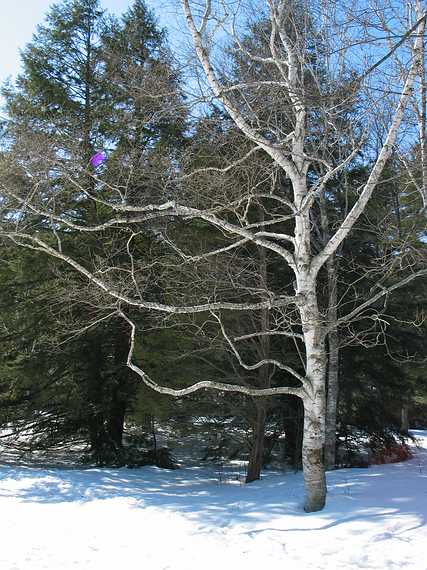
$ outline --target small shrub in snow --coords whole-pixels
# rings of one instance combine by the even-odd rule
[[[405,443],[399,443],[392,447],[390,447],[380,450],[373,454],[372,463],[375,464],[383,464],[394,463],[408,460],[413,456],[407,444]]]

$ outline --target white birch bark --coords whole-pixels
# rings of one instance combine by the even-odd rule
[[[425,48],[424,42],[425,28],[425,20],[423,20],[419,28],[419,33],[422,39],[420,46],[419,69],[419,88],[420,110],[418,114],[419,128],[419,135],[421,162],[421,171],[422,171],[420,192],[425,213],[427,214],[427,127],[427,96],[426,73]],[[416,0],[416,15],[419,20],[422,16],[422,8],[420,0]]]

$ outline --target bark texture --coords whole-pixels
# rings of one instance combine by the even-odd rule
[[[300,308],[301,317],[306,349],[306,394],[303,399],[304,405],[304,427],[302,451],[302,457],[305,491],[305,499],[304,510],[309,513],[323,509],[326,499],[326,484],[324,460],[326,404],[326,395],[325,384],[327,357],[325,345],[325,330],[319,312],[316,291],[316,285],[312,275],[306,274],[300,281],[301,291],[306,301]]]
[[[321,384],[317,386],[312,397],[304,399],[304,432],[302,452],[302,457],[304,477],[305,495],[304,510],[307,512],[315,512],[323,509],[326,499],[326,482],[324,464],[324,431],[325,427],[324,414],[325,400],[324,389]]]

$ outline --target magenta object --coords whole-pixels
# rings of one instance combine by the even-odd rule
[[[106,159],[106,155],[103,151],[99,151],[90,158],[90,164],[95,168],[96,168],[102,164]]]

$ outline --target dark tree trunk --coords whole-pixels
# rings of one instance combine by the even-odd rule
[[[255,419],[253,427],[250,449],[249,461],[246,478],[246,484],[259,479],[260,479],[264,456],[264,442],[265,432],[266,410],[266,406],[264,402],[259,399],[255,401],[256,411]]]
[[[95,336],[89,344],[87,388],[86,394],[88,405],[87,423],[92,456],[97,463],[105,465],[110,464],[121,464],[123,460],[123,437],[126,412],[129,407],[129,403],[134,393],[134,383],[126,366],[126,359],[129,341],[127,332],[121,322],[111,333],[114,340],[113,346],[102,334]],[[105,370],[105,353],[107,349],[103,350],[104,345],[108,346],[109,351],[113,350],[114,365],[112,373]]]
[[[114,375],[111,388],[109,415],[107,424],[108,428],[108,436],[117,453],[121,452],[123,445],[123,437],[126,413],[131,399],[133,395],[133,383],[126,364],[127,355],[129,348],[129,341],[128,332],[121,321],[115,332],[114,357]]]
[[[409,422],[408,409],[408,405],[405,403],[403,403],[401,409],[401,421],[400,432],[404,435],[408,435],[409,431]]]
[[[96,462],[104,463],[105,448],[107,441],[104,417],[104,405],[103,401],[104,385],[104,379],[102,373],[102,367],[104,359],[99,338],[95,336],[88,345],[88,372],[86,380],[87,417],[86,417],[91,453]]]
[[[283,426],[285,433],[285,459],[290,462],[294,470],[298,470],[302,469],[302,450],[303,428],[303,403],[301,399],[297,398],[292,398],[288,404],[289,408],[288,417],[283,419]]]
[[[110,416],[108,420],[108,437],[113,445],[117,451],[121,449],[123,444],[123,438],[125,418],[126,406],[124,402],[119,399],[112,402],[112,405],[110,409]]]
[[[255,417],[252,429],[252,438],[250,446],[249,460],[246,477],[246,483],[260,479],[262,469],[264,461],[264,449],[265,429],[267,406],[267,400],[257,398],[254,400],[255,408]],[[259,248],[259,274],[258,279],[260,288],[267,288],[268,284],[268,273],[266,252],[264,248]],[[260,362],[270,357],[270,337],[266,335],[261,335],[257,347],[257,354]],[[258,386],[262,388],[269,387],[271,382],[271,370],[269,364],[265,364],[259,368],[257,382]],[[270,330],[270,316],[268,310],[261,310],[260,314],[259,326],[261,333]],[[264,212],[260,211],[261,220]]]
[[[327,388],[326,409],[325,432],[325,447],[324,456],[325,466],[328,470],[335,468],[336,458],[336,434],[337,412],[339,389],[339,336],[337,324],[338,314],[338,279],[339,265],[337,256],[334,253],[326,262],[328,285],[327,318],[328,327],[329,331],[327,335],[328,354],[327,367]],[[320,203],[322,235],[323,246],[327,244],[331,236],[330,223],[325,192],[321,192]]]

